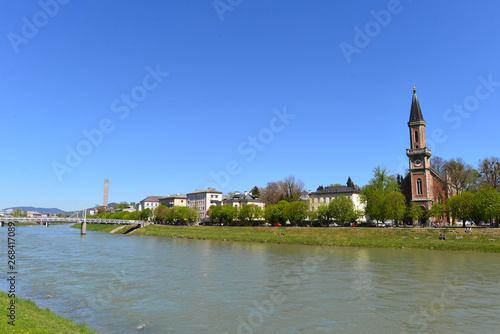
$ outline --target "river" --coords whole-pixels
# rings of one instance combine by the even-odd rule
[[[442,333],[499,333],[498,318],[500,314],[499,254],[396,249],[345,248],[208,241],[121,235],[88,231],[86,236],[80,236],[80,231],[66,226],[19,226],[17,230],[17,296],[34,300],[42,308],[48,307],[55,312],[80,323],[85,322],[100,333]],[[0,273],[2,290],[7,291],[7,259],[4,255],[4,271]],[[7,250],[7,230],[0,227],[0,239]]]

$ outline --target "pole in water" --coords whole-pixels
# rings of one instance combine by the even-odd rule
[[[81,224],[81,235],[86,235],[86,221],[82,221]]]

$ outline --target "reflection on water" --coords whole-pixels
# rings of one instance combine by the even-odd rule
[[[388,249],[339,248],[204,241],[120,235],[87,231],[87,236],[81,237],[78,231],[65,226],[39,227],[17,227],[18,289],[20,296],[35,300],[38,304],[79,322],[86,322],[101,333],[378,333],[496,333],[500,307],[497,302],[500,294],[498,276],[500,265],[495,254]],[[6,270],[1,275],[1,290],[6,290]],[[0,228],[0,240],[6,240],[6,228]]]

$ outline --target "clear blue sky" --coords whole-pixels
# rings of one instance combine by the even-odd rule
[[[393,173],[402,173],[407,166],[405,151],[409,146],[408,121],[414,82],[427,126],[427,139],[433,138],[432,153],[447,159],[459,156],[473,165],[486,156],[499,156],[500,68],[499,1],[443,1],[306,1],[220,0],[216,9],[213,1],[116,1],[42,0],[46,11],[37,1],[4,2],[0,8],[1,43],[1,98],[0,102],[2,186],[0,208],[27,205],[75,210],[101,203],[104,179],[110,179],[109,201],[139,201],[149,195],[184,193],[216,184],[220,191],[246,190],[293,175],[304,181],[306,189],[315,190],[320,184],[345,183],[349,175],[360,187],[370,180],[374,166],[384,165]],[[283,122],[275,116],[285,110],[291,116]],[[68,149],[83,155],[67,161]],[[93,134],[93,144],[84,136],[84,130]],[[214,181],[210,173],[221,177]]]

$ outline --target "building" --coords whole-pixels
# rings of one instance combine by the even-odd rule
[[[231,205],[239,209],[249,204],[254,204],[263,209],[265,208],[265,202],[261,200],[256,196],[246,191],[243,193],[236,191],[232,196],[222,200],[222,204],[225,205]]]
[[[153,211],[155,208],[159,206],[159,199],[164,197],[162,196],[149,196],[136,204],[137,211],[141,211],[147,208],[148,208]]]
[[[159,201],[160,205],[165,205],[170,209],[174,207],[175,206],[187,206],[187,195],[183,194],[176,194],[174,195],[170,195],[163,198],[160,198]]]
[[[332,187],[328,187],[309,194],[308,202],[310,209],[316,211],[320,205],[324,204],[328,204],[336,198],[340,196],[344,196],[352,200],[356,210],[362,210],[364,213],[365,207],[365,203],[361,201],[360,196],[360,191],[356,189],[345,186],[334,186]],[[360,219],[362,221],[366,221],[365,216]]]
[[[207,218],[206,211],[213,205],[219,205],[222,200],[222,192],[216,190],[211,188],[206,189],[208,190],[198,190],[198,189],[191,193],[187,193],[187,206],[192,209],[197,207],[201,219]]]
[[[408,123],[410,138],[410,149],[405,150],[409,160],[409,172],[403,180],[401,184],[402,193],[406,196],[408,203],[414,202],[421,206],[426,211],[431,209],[434,203],[441,203],[445,197],[443,186],[444,181],[441,175],[430,166],[431,151],[426,145],[426,135],[425,131],[426,123],[423,117],[417,96],[415,87],[413,87],[413,95],[410,113],[410,118]]]

